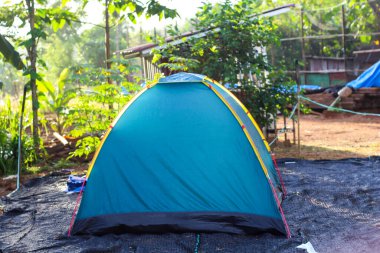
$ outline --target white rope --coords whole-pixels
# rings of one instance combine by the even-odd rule
[[[362,37],[376,35],[380,35],[380,32],[374,32],[372,33],[365,33],[361,34],[357,33],[341,34],[320,35],[315,35],[300,37],[292,37],[288,38],[280,39],[281,43],[283,41],[288,41],[306,39],[327,39],[331,38],[342,37],[343,35],[346,37],[354,37],[354,38],[358,37]]]
[[[375,116],[380,117],[380,114],[371,113],[363,112],[358,112],[345,109],[329,106],[322,104],[312,100],[309,98],[303,96],[299,96],[299,98],[317,105],[327,109],[331,111],[342,112],[344,112],[358,115],[367,116]]]

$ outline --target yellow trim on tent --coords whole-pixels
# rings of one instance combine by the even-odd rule
[[[118,115],[113,121],[110,126],[97,149],[89,167],[86,177],[88,181],[88,179],[90,175],[97,158],[102,147],[105,141],[109,135],[113,128],[121,117],[133,102],[146,91],[151,88],[158,83],[156,82],[149,85],[142,90],[129,101],[124,107]]]
[[[107,130],[103,138],[100,143],[99,147],[98,147],[92,160],[86,175],[87,180],[89,177],[95,162],[102,147],[104,142],[107,138],[112,129],[111,125]]]
[[[229,104],[221,94],[216,90],[208,83],[204,81],[201,82],[208,87],[218,96],[231,112],[239,123],[243,130],[253,150],[256,155],[267,178],[270,178],[269,175],[268,171],[254,143],[245,126],[240,118]],[[211,82],[215,84],[217,83],[215,82]]]
[[[242,104],[240,100],[231,92],[222,85],[215,81],[207,77],[204,79],[216,85],[223,90],[229,94],[240,106],[245,112],[248,116],[251,121],[260,135],[268,151],[271,152],[270,147],[267,141],[257,123],[248,110],[245,106],[246,105]]]
[[[244,105],[228,90],[217,82],[206,77],[201,82],[205,85],[209,87],[222,101],[229,109],[237,120],[241,126],[255,153],[259,161],[266,176],[269,178],[269,175],[267,170],[252,139],[240,118],[233,109],[228,103],[223,96],[209,85],[206,81],[210,82],[216,85],[222,89],[230,95],[242,108],[247,114],[251,121],[254,125],[262,138],[269,152],[270,150],[269,146],[257,124]],[[118,115],[111,124],[100,144],[96,151],[88,170],[86,177],[88,179],[98,156],[102,147],[113,128],[121,117],[133,102],[146,91],[156,85],[159,82],[155,82],[148,85],[129,101],[124,107]]]

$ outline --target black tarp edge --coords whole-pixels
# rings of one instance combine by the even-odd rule
[[[76,220],[71,234],[82,234],[101,235],[109,233],[117,234],[128,233],[160,233],[173,232],[177,233],[190,232],[221,232],[235,234],[256,234],[264,232],[269,232],[275,234],[286,234],[282,220],[269,217],[251,214],[234,213],[226,212],[152,212],[150,213],[143,212],[139,213],[129,213],[105,215]]]

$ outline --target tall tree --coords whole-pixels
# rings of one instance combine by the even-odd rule
[[[165,6],[161,4],[156,0],[149,0],[144,4],[137,0],[104,0],[105,14],[105,48],[106,68],[107,70],[111,69],[111,62],[110,33],[110,29],[111,15],[115,12],[119,15],[115,15],[117,18],[112,26],[116,26],[120,22],[127,17],[131,21],[135,24],[137,18],[144,14],[146,18],[153,16],[158,15],[160,20],[163,18],[173,18],[178,15],[176,11]],[[109,78],[108,80],[109,84],[111,81]]]
[[[270,45],[278,43],[278,37],[270,19],[257,17],[250,7],[255,4],[255,0],[241,0],[234,4],[228,0],[214,5],[209,3],[204,5],[193,20],[193,24],[196,29],[203,32],[204,36],[187,39],[183,38],[184,43],[170,45],[166,44],[160,49],[156,50],[153,61],[161,62],[160,66],[173,71],[187,71],[204,74],[232,88],[236,85],[240,91],[239,96],[257,121],[263,127],[272,121],[271,115],[276,115],[278,110],[287,114],[286,106],[293,103],[294,96],[287,88],[289,81],[281,70],[273,68],[266,57],[265,48]]]
[[[30,84],[32,95],[32,100],[33,122],[33,137],[35,149],[39,147],[38,120],[38,101],[36,81],[37,77],[37,69],[36,65],[37,59],[37,47],[38,35],[35,25],[35,4],[34,0],[25,0],[27,7],[28,20],[30,29],[31,38],[25,44],[27,50],[28,56],[30,63],[29,67],[30,79]]]
[[[37,73],[38,63],[41,65],[45,65],[42,59],[38,59],[38,44],[41,39],[46,39],[47,34],[46,29],[51,26],[55,32],[56,31],[67,23],[70,24],[71,20],[76,18],[74,14],[69,11],[62,8],[67,1],[62,1],[63,5],[56,7],[48,7],[48,0],[25,0],[25,2],[19,1],[11,5],[0,8],[0,13],[1,19],[0,25],[7,27],[17,27],[18,29],[23,28],[28,31],[26,36],[19,35],[17,39],[22,42],[18,45],[25,47],[27,53],[27,57],[28,64],[24,75],[28,75],[30,79],[30,84],[32,95],[33,125],[33,137],[35,149],[38,149],[40,143],[39,139],[38,118],[38,101],[36,80],[42,77]],[[21,25],[17,24],[17,18],[22,21]]]

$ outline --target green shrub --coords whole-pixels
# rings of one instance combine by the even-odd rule
[[[5,100],[4,106],[0,107],[0,175],[16,174],[17,170],[18,148],[18,142],[19,114],[17,106],[12,105],[10,97],[7,97]],[[33,141],[31,137],[23,133],[22,140],[22,144],[23,168],[28,165],[32,163],[36,160],[36,154],[35,150],[33,146]]]
[[[76,150],[70,154],[69,158],[76,157],[87,157],[94,152],[97,148],[103,135],[119,112],[123,107],[141,87],[136,83],[140,80],[133,75],[137,67],[129,65],[128,61],[122,60],[114,60],[113,69],[109,70],[98,68],[94,68],[90,66],[81,66],[73,68],[72,83],[82,88],[70,105],[70,109],[67,118],[67,124],[71,125],[70,135],[79,139],[76,145]],[[122,92],[122,87],[130,93]],[[115,83],[109,84],[107,78]]]
[[[279,38],[275,26],[269,18],[255,16],[255,0],[240,0],[233,4],[228,0],[215,4],[205,3],[196,15],[196,19],[191,21],[196,30],[205,31],[204,36],[183,38],[183,43],[167,45],[153,51],[154,56],[152,61],[172,73],[180,71],[186,71],[204,74],[220,83],[234,87],[233,91],[243,102],[261,127],[270,125],[278,112],[285,114],[289,113],[287,107],[296,103],[296,97],[290,88],[295,83],[288,79],[283,69],[286,65],[276,69],[270,63],[266,53],[266,47],[279,45]],[[170,29],[171,36],[179,36],[177,29]]]

